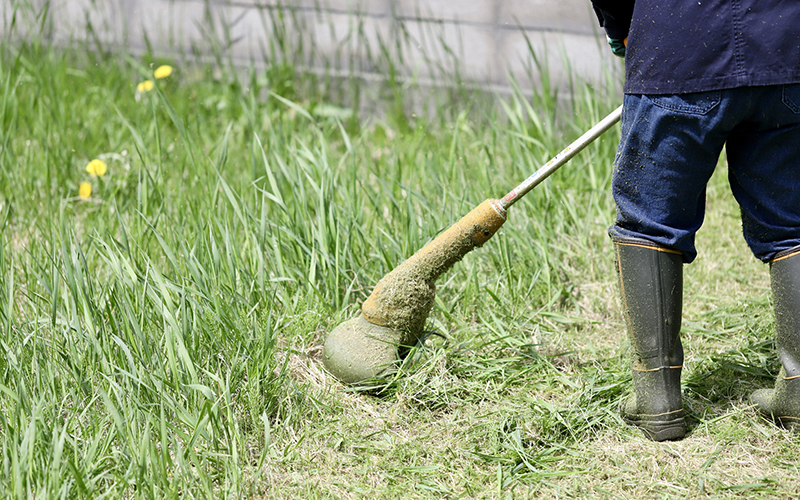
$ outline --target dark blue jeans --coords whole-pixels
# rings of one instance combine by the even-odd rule
[[[771,260],[776,253],[800,245],[800,84],[758,87],[747,87],[716,91],[676,95],[625,95],[620,140],[613,173],[612,186],[618,217],[609,232],[613,239],[638,238],[648,240],[660,246],[680,251],[688,264],[696,258],[695,235],[704,219],[706,186],[714,170],[724,144],[727,151],[729,180],[732,193],[740,206],[744,238],[755,256],[765,262]]]

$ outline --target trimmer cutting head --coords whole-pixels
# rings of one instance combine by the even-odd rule
[[[373,379],[377,379],[388,372],[399,361],[398,350],[402,345],[400,339],[404,336],[402,332],[387,327],[374,324],[365,319],[363,315],[359,315],[338,325],[327,337],[323,350],[323,358],[326,369],[339,380],[346,384],[357,384]]]
[[[493,236],[507,218],[498,200],[486,200],[439,236],[396,268],[379,282],[363,305],[360,315],[337,326],[327,337],[323,351],[323,361],[327,369],[342,382],[353,384],[380,376],[398,361],[398,348],[414,346],[421,336],[429,313],[433,306],[435,297],[435,280],[474,248],[480,246]]]

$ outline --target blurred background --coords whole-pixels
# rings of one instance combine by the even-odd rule
[[[587,0],[297,0],[282,2],[267,0],[32,0],[23,3],[4,1],[0,4],[2,11],[4,35],[29,36],[32,29],[48,41],[83,41],[109,49],[123,46],[128,53],[157,53],[163,57],[223,58],[242,67],[290,63],[294,68],[331,76],[355,77],[366,80],[393,78],[426,86],[449,85],[456,81],[503,93],[509,92],[514,81],[524,87],[542,80],[540,72],[547,71],[548,82],[567,89],[574,79],[598,83],[606,78],[609,70],[618,72],[622,66],[605,47],[605,39]]]

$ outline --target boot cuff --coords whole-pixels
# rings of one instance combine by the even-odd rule
[[[664,247],[646,239],[629,237],[625,237],[612,235],[611,238],[614,243],[622,245],[642,247],[673,254],[682,255],[680,251],[673,249]],[[796,251],[800,252],[800,247],[798,247]]]
[[[774,257],[770,260],[770,264],[775,262],[789,258],[795,255],[800,254],[800,245],[788,249],[780,251],[781,252],[776,253]]]

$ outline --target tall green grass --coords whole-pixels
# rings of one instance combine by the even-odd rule
[[[612,256],[605,232],[614,215],[609,186],[617,132],[609,132],[515,206],[501,233],[441,277],[426,341],[411,352],[401,372],[379,393],[359,393],[340,386],[322,371],[319,346],[327,330],[353,314],[381,277],[485,198],[501,196],[618,105],[614,90],[573,82],[570,96],[559,95],[542,63],[538,88],[489,98],[463,86],[436,95],[430,116],[410,116],[412,82],[402,80],[404,60],[391,47],[408,43],[401,37],[364,48],[375,65],[390,69],[381,91],[394,104],[379,119],[360,106],[359,87],[296,71],[303,61],[290,59],[241,72],[226,58],[223,42],[212,65],[112,52],[100,43],[58,48],[42,37],[3,43],[0,49],[0,349],[0,484],[7,497],[420,497],[538,497],[783,496],[797,489],[794,441],[756,418],[744,401],[750,389],[768,384],[776,369],[770,343],[772,323],[764,277],[729,235],[736,222],[722,177],[716,177],[709,192],[722,217],[710,216],[708,239],[699,243],[738,263],[735,278],[711,265],[688,272],[686,397],[694,433],[683,442],[666,446],[646,442],[617,418],[616,403],[628,386],[624,332],[615,300]],[[291,11],[272,11],[265,21],[285,29],[267,52],[272,62],[292,45]],[[162,63],[174,64],[176,71],[149,92],[136,94],[136,85]],[[95,157],[108,163],[108,174],[94,178],[84,168]],[[77,196],[82,181],[93,186],[88,200]]]

